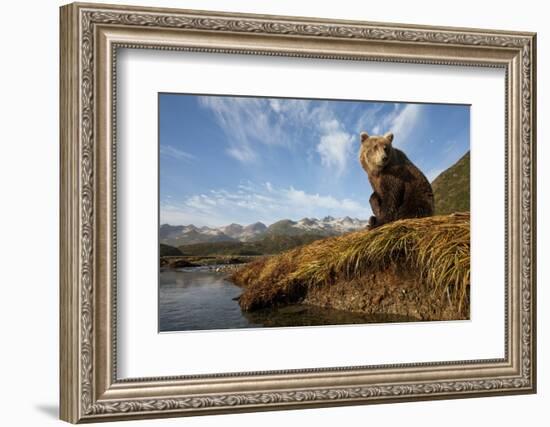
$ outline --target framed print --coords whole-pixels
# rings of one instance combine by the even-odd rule
[[[61,217],[60,350],[61,418],[71,423],[526,393],[536,392],[536,219],[535,146],[536,36],[531,33],[87,4],[73,4],[61,7]]]
[[[469,105],[403,103],[159,93],[159,204],[160,228],[159,332],[175,331],[378,323],[430,320],[464,320],[469,318],[470,235],[469,230]],[[351,129],[367,127],[380,134],[382,125],[397,131],[375,136],[364,132],[353,138]],[[362,206],[357,197],[371,181],[370,206]],[[404,154],[405,148],[424,164],[427,176]],[[349,155],[360,139],[359,158],[354,168]],[[440,131],[456,138],[434,146],[434,139],[446,139]],[[362,212],[374,214],[364,219],[349,216]],[[247,123],[257,117],[255,126]]]

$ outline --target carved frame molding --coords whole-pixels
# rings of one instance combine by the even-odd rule
[[[314,19],[83,4],[72,4],[61,8],[61,297],[61,419],[74,422],[214,413],[473,396],[503,393],[533,393],[536,387],[535,292],[535,92],[535,34]],[[163,378],[147,378],[125,381],[116,379],[116,209],[116,154],[114,148],[116,129],[116,50],[121,47],[306,57],[355,60],[503,67],[507,74],[507,178],[507,258],[511,267],[507,270],[506,338],[504,359],[367,367],[359,367]],[[289,380],[298,385],[285,386]]]

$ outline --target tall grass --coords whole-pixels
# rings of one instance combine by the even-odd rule
[[[416,273],[421,281],[435,293],[444,296],[460,310],[464,306],[470,282],[470,213],[457,213],[449,215],[396,221],[371,230],[364,230],[317,241],[274,256],[261,259],[244,266],[233,275],[233,281],[247,288],[241,298],[240,303],[244,310],[267,305],[278,300],[290,299],[311,286],[330,285],[338,280],[349,280],[362,277],[375,271],[381,271],[393,264],[404,267]]]

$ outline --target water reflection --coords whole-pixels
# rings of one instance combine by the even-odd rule
[[[161,332],[224,329],[299,326],[330,325],[398,322],[411,320],[403,316],[391,315],[367,315],[306,305],[291,305],[265,309],[252,312],[242,312],[237,300],[243,290],[224,278],[226,273],[219,273],[207,268],[188,268],[179,270],[166,270],[160,272],[160,294],[159,307]]]
[[[252,323],[260,324],[266,327],[310,326],[325,325],[359,324],[370,323],[384,323],[410,321],[406,316],[383,314],[368,315],[308,305],[289,305],[267,309],[263,309],[243,314]]]
[[[224,274],[201,269],[193,271],[188,270],[180,271],[161,271],[160,276],[160,299],[159,303],[160,321],[160,332],[173,331],[221,329],[255,327],[262,326],[257,325],[245,318],[235,298],[241,294],[242,290],[224,278]]]

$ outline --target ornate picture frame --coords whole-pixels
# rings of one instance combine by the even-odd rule
[[[61,137],[60,302],[60,418],[71,423],[299,408],[527,393],[536,392],[536,113],[536,35],[531,33],[360,22],[76,3],[61,7],[61,28],[60,133]],[[506,289],[504,357],[498,359],[324,368],[127,379],[117,378],[116,207],[116,64],[118,48],[185,51],[421,64],[434,64],[504,68],[505,74],[506,200]]]

